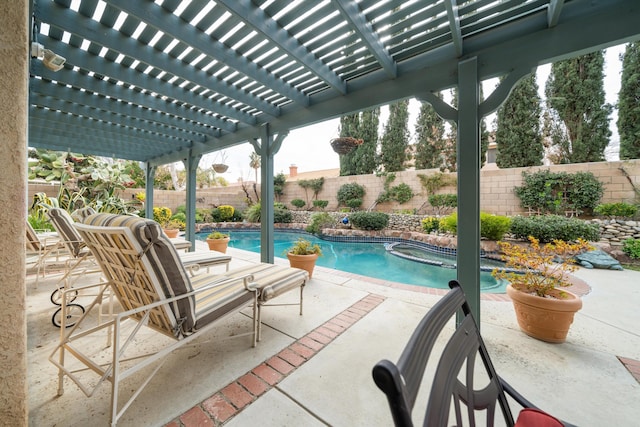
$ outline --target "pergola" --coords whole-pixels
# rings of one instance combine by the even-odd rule
[[[262,159],[262,261],[273,262],[273,158],[289,130],[411,97],[431,103],[442,117],[458,122],[458,276],[479,320],[480,227],[479,222],[480,120],[500,106],[518,80],[542,64],[640,39],[640,2],[633,0],[217,0],[34,0],[32,41],[66,59],[63,68],[54,72],[39,58],[31,58],[29,100],[29,146],[135,160],[146,164],[148,217],[153,205],[153,175],[158,165],[182,160],[187,172],[187,238],[194,241],[195,171],[203,154],[250,142]],[[484,79],[502,76],[500,86],[483,101],[479,96],[479,85]],[[434,93],[457,86],[459,98],[457,109],[443,102]]]

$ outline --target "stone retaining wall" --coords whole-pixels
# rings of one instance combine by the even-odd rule
[[[335,227],[322,229],[322,234],[332,236],[375,237],[403,239],[421,242],[447,249],[457,249],[457,239],[455,235],[430,233],[426,234],[422,232],[421,220],[426,216],[415,215],[390,214],[388,228],[378,231],[369,231],[353,229],[349,226],[342,225],[341,219],[348,214],[337,212],[328,212],[336,221]],[[597,245],[617,258],[623,255],[621,250],[624,240],[631,238],[640,239],[640,221],[629,221],[612,219],[606,220],[598,219],[586,220],[599,225],[601,238]],[[286,224],[275,224],[276,229],[304,230],[310,222],[310,217],[315,212],[305,211],[292,211],[293,222]],[[196,231],[215,229],[260,229],[260,223],[252,224],[246,223],[214,223],[196,224]],[[481,240],[481,249],[486,252],[497,252],[496,242]]]

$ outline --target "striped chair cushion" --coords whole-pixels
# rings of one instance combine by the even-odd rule
[[[89,216],[84,220],[85,224],[95,226],[129,227],[138,243],[145,251],[143,256],[147,259],[156,278],[166,298],[182,295],[193,290],[189,277],[174,246],[162,231],[160,225],[155,221],[134,216],[100,213]],[[182,321],[181,332],[187,334],[192,331],[196,324],[195,297],[180,299],[171,305],[172,312],[178,321]]]
[[[249,267],[245,267],[228,271],[225,275],[227,277],[240,277],[249,274],[253,275],[254,279],[252,283],[259,289],[259,293],[258,298],[259,302],[264,303],[290,290],[303,285],[308,279],[308,273],[304,270],[271,264],[265,263],[260,263]]]
[[[50,208],[48,214],[54,227],[69,251],[71,252],[74,257],[78,257],[85,245],[77,231],[73,226],[74,220],[68,212],[60,208]]]
[[[80,222],[84,222],[85,218],[96,213],[96,211],[91,207],[86,207],[84,208],[78,209],[71,213],[71,216],[75,221]]]

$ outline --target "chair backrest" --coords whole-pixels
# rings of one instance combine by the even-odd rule
[[[26,240],[27,250],[31,252],[39,252],[42,250],[42,246],[37,234],[31,225],[27,220],[26,222]]]
[[[164,234],[158,223],[152,220],[131,216],[101,213],[87,217],[83,224],[77,223],[76,228],[91,250],[125,310],[133,309],[147,304],[187,293],[193,290],[189,277],[174,246]],[[166,334],[176,337],[190,333],[195,326],[195,298],[190,296],[153,311],[149,325]]]
[[[449,286],[453,289],[433,307],[420,322],[403,351],[397,365],[387,360],[380,361],[373,367],[373,377],[376,384],[387,396],[394,421],[396,426],[412,426],[411,413],[414,407],[427,364],[438,338],[457,312],[461,312],[464,316],[442,350],[434,375],[431,389],[428,398],[424,425],[432,427],[447,426],[453,401],[457,426],[466,425],[465,420],[475,420],[476,410],[486,413],[487,420],[479,425],[493,425],[497,402],[500,406],[507,425],[513,427],[514,421],[501,382],[494,369],[462,289],[457,281],[450,281]],[[474,389],[474,373],[476,354],[480,354],[488,379],[488,384],[482,384],[482,389]]]
[[[78,257],[85,246],[85,243],[74,227],[74,221],[70,214],[66,210],[59,208],[51,208],[47,213],[53,226],[57,232],[66,248],[74,257]]]

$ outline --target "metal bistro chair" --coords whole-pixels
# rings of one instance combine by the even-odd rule
[[[457,281],[449,281],[451,291],[429,310],[414,332],[396,364],[384,359],[373,367],[373,378],[377,386],[386,394],[395,426],[414,426],[411,416],[428,361],[437,340],[444,328],[460,309],[465,316],[444,347],[437,365],[428,398],[423,426],[440,427],[451,425],[476,425],[476,416],[486,411],[486,421],[480,420],[479,425],[493,426],[498,404],[507,426],[524,427],[528,426],[547,427],[571,426],[538,409],[501,378],[497,375],[461,287]],[[488,376],[488,383],[480,389],[474,388],[474,368],[478,353]],[[524,408],[515,422],[507,395]],[[455,412],[455,424],[449,422],[449,416]]]

